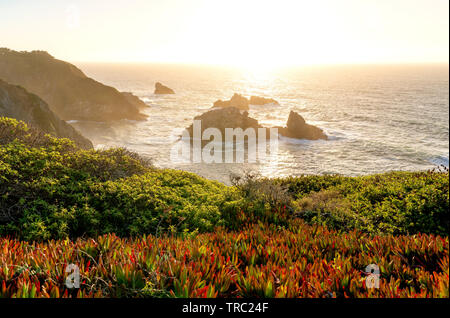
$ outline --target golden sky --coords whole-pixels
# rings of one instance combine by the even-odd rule
[[[148,1],[119,0],[109,1],[98,0],[60,1],[52,0],[28,1],[20,0],[12,1],[0,0],[0,46],[18,50],[44,49],[58,58],[71,61],[159,62],[220,64],[224,65],[268,67],[313,64],[448,62],[449,50],[449,0],[231,0],[168,0]]]

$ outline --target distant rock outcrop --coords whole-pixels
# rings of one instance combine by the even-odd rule
[[[256,96],[251,96],[250,99],[249,104],[254,105],[261,105],[272,104],[279,105],[279,103],[275,100],[271,98],[267,98]]]
[[[25,122],[45,132],[61,138],[68,138],[73,140],[79,147],[87,149],[93,148],[92,143],[84,137],[74,128],[71,125],[60,119],[51,111],[46,103],[37,96],[28,92],[23,87],[12,85],[0,80],[0,116],[14,118]]]
[[[166,86],[165,86],[159,82],[158,81],[155,85],[155,89],[154,94],[175,94],[174,90]]]
[[[247,98],[239,94],[235,93],[230,100],[226,101],[218,100],[214,103],[213,107],[223,107],[221,108],[233,107],[242,110],[249,110],[249,102]]]
[[[48,53],[43,51],[19,52],[0,47],[0,78],[9,83],[22,86],[28,91],[37,95],[45,101],[53,112],[63,120],[76,120],[107,121],[124,119],[143,120],[148,117],[140,112],[140,107],[134,103],[130,103],[129,96],[123,94],[112,87],[104,85],[86,76],[80,69],[69,63],[54,58]]]
[[[286,127],[277,127],[280,134],[286,137],[292,138],[303,139],[315,140],[322,139],[328,139],[328,137],[323,133],[322,129],[312,125],[307,124],[303,117],[297,113],[293,111],[291,111],[288,119]]]

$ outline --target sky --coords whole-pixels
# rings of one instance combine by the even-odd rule
[[[148,62],[214,64],[240,66],[281,66],[319,64],[388,63],[449,63],[449,0],[222,0],[71,0],[0,0],[0,47],[6,47],[16,50],[45,50],[57,58],[73,62],[99,61],[108,62]]]

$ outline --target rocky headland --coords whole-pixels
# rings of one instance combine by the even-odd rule
[[[85,149],[89,149],[93,148],[92,143],[84,137],[74,128],[71,125],[60,119],[52,112],[44,101],[34,94],[28,92],[20,86],[12,85],[0,80],[0,116],[13,118],[21,120],[42,131],[51,134],[56,137],[64,138],[68,138],[72,140],[80,147]]]
[[[56,59],[45,51],[18,52],[5,48],[0,48],[0,78],[11,84],[23,86],[27,91],[37,95],[45,101],[50,109],[61,119],[66,120],[110,121],[123,119],[138,120],[144,120],[147,116],[140,112],[141,108],[146,106],[143,102],[139,102],[133,97],[127,93],[123,94],[116,89],[96,81],[86,76],[82,71],[72,64]]]

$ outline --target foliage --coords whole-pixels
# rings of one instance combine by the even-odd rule
[[[356,229],[373,234],[398,234],[431,233],[446,236],[450,225],[449,208],[449,175],[448,168],[442,167],[433,170],[420,172],[391,172],[369,176],[351,177],[336,175],[314,176],[307,175],[280,179],[274,179],[262,178],[249,172],[242,177],[233,177],[232,181],[239,193],[245,212],[251,215],[284,226],[296,217],[302,218],[311,224],[322,224],[338,230],[347,231]]]
[[[356,228],[371,233],[411,234],[420,232],[447,235],[450,223],[449,212],[449,178],[448,169],[442,169],[423,172],[393,172],[377,175],[354,177],[340,177],[339,182],[334,185],[330,185],[321,190],[303,192],[299,189],[295,195],[299,198],[293,204],[299,216],[313,223],[325,224],[336,229],[348,230]]]
[[[187,238],[172,236],[157,237],[152,235],[131,239],[122,239],[114,235],[106,235],[93,239],[49,241],[45,243],[29,243],[0,237],[0,297],[449,297],[449,239],[434,235],[392,236],[371,236],[355,231],[343,234],[317,225],[310,226],[297,219],[288,229],[278,229],[274,226],[266,224],[246,226],[239,231],[230,232],[223,229]],[[80,267],[81,285],[79,289],[69,290],[65,284],[66,275],[65,268],[70,262]],[[379,289],[369,289],[365,287],[366,276],[365,269],[368,264],[378,264],[381,273]]]
[[[28,127],[15,121],[9,121],[10,126],[18,127],[20,138],[9,140],[0,149],[0,235],[11,235],[29,240],[44,240],[52,238],[58,238],[86,236],[96,236],[100,234],[113,233],[124,236],[153,233],[164,231],[187,233],[197,231],[211,231],[214,227],[222,224],[221,212],[224,204],[232,191],[220,183],[204,179],[190,173],[171,170],[160,170],[152,168],[147,161],[132,153],[123,149],[97,150],[77,150],[69,140],[53,138],[47,135],[48,142],[44,148],[26,142],[28,137],[21,131],[27,131]]]
[[[305,176],[280,179],[261,178],[253,174],[233,178],[233,186],[229,187],[186,172],[155,168],[146,160],[124,149],[94,150],[80,150],[70,140],[53,138],[14,120],[0,117],[0,297],[312,297],[449,297],[448,184],[448,170],[423,172],[395,172],[362,177],[324,176]],[[71,291],[65,286],[66,266],[72,263],[80,267],[81,287]],[[379,289],[367,289],[365,267],[370,264],[379,265],[382,280]]]
[[[293,219],[300,217],[311,224],[322,224],[338,230],[347,231],[356,229],[373,234],[406,234],[423,233],[447,235],[449,224],[449,201],[448,170],[421,172],[394,172],[371,176],[349,177],[335,175],[294,177],[282,179],[261,178],[252,173],[232,178],[233,186],[228,187],[213,181],[209,181],[190,173],[172,170],[154,169],[150,162],[131,152],[121,148],[105,150],[80,150],[70,140],[53,138],[13,119],[1,118],[0,123],[0,185],[0,235],[10,235],[28,240],[88,236],[112,233],[123,236],[157,233],[164,231],[183,233],[212,231],[217,226],[223,225],[231,229],[238,229],[246,224],[265,222],[286,228]],[[242,210],[246,216],[240,219]]]

